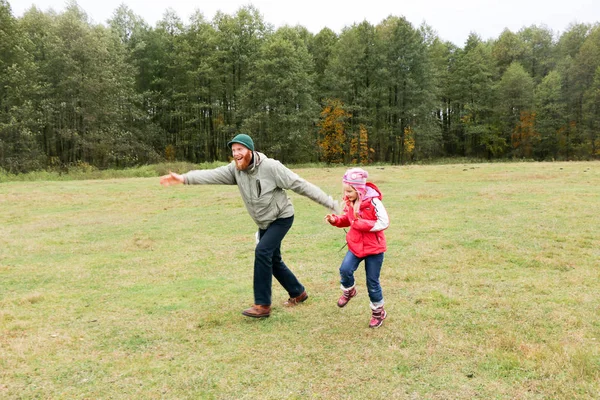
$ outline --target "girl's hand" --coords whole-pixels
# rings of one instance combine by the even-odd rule
[[[335,223],[336,219],[337,219],[335,215],[331,214],[329,214],[325,216],[325,220],[331,224]]]

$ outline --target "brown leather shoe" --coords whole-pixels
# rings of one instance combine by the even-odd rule
[[[242,313],[243,315],[254,318],[265,318],[270,316],[271,307],[270,306],[262,305],[253,305],[253,306],[249,308],[244,310]]]
[[[293,298],[289,298],[283,305],[287,307],[291,307],[295,306],[300,303],[305,301],[308,297],[307,291],[303,291],[299,296]]]

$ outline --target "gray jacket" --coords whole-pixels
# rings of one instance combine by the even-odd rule
[[[294,216],[294,208],[285,191],[289,189],[301,195],[305,196],[335,212],[339,204],[319,188],[303,179],[278,161],[267,157],[259,152],[254,152],[254,164],[242,172],[237,169],[234,161],[227,165],[210,170],[194,170],[183,175],[185,184],[218,184],[237,185],[248,212],[260,229],[265,229],[276,219]]]

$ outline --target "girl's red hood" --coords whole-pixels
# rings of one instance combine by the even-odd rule
[[[367,191],[363,199],[376,198],[377,198],[382,201],[382,194],[381,192],[375,184],[371,182],[367,182],[366,184],[367,188]]]

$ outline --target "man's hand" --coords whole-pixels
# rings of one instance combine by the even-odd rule
[[[330,211],[334,214],[339,214],[341,211],[340,205],[338,201],[339,200],[333,200],[333,206]]]
[[[182,184],[184,183],[184,180],[183,175],[178,174],[173,172],[171,172],[167,175],[165,175],[160,178],[160,184],[164,186],[169,186],[173,185]]]

